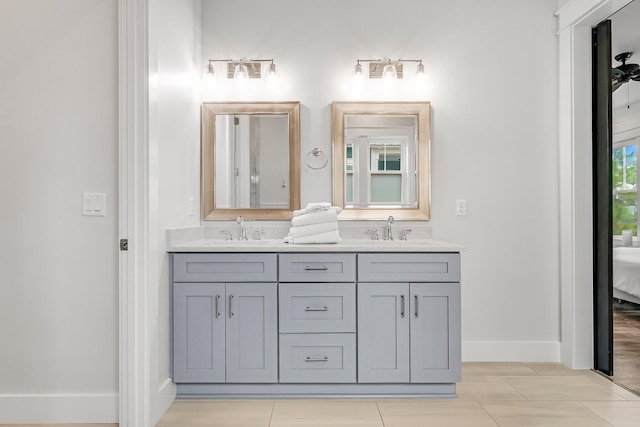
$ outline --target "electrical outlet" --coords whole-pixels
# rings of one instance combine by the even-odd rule
[[[456,215],[458,216],[462,216],[467,215],[467,200],[462,199],[460,200],[456,200]]]

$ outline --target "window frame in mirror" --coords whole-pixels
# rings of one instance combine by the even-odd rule
[[[289,101],[287,102],[203,102],[201,114],[202,119],[201,140],[201,219],[205,221],[212,220],[234,220],[239,216],[251,220],[262,219],[268,220],[275,219],[291,219],[294,210],[300,209],[300,101]],[[215,208],[215,116],[223,114],[257,114],[266,115],[271,114],[288,116],[289,182],[289,209],[233,208]]]
[[[333,205],[344,208],[338,219],[355,220],[386,220],[390,215],[399,220],[409,220],[426,221],[430,220],[431,190],[430,169],[430,102],[332,102],[332,121]],[[417,173],[417,208],[345,208],[345,119],[346,115],[411,115],[416,117],[417,127],[417,148],[418,152],[416,165]]]

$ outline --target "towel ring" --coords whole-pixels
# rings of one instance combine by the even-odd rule
[[[328,158],[325,153],[318,148],[315,148],[307,154],[305,159],[305,163],[310,169],[317,170],[323,169],[328,163]]]

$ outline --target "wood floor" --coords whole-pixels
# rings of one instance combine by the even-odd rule
[[[640,395],[640,310],[638,306],[633,308],[621,309],[614,311],[614,372],[613,380],[618,384]]]

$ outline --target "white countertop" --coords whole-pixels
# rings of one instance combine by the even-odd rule
[[[284,243],[282,239],[248,240],[250,241],[207,239],[201,239],[173,245],[169,248],[168,252],[460,252],[466,250],[465,246],[429,239],[420,239],[403,241],[399,240],[387,241],[382,240],[350,239],[345,239],[339,244],[294,244]]]

